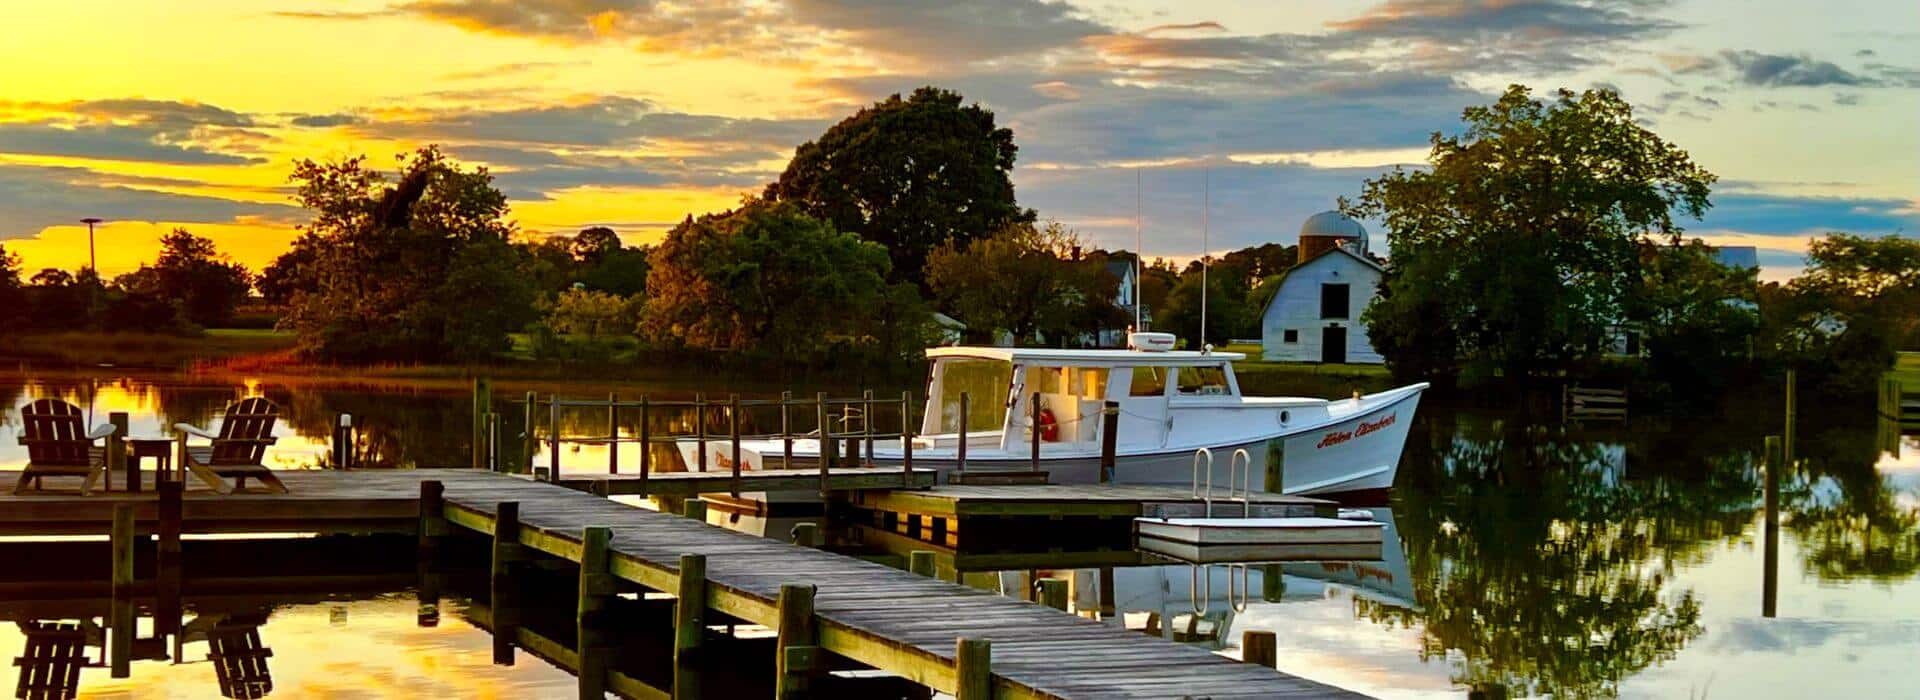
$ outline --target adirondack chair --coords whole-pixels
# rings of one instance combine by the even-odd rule
[[[175,424],[181,447],[183,467],[216,491],[225,494],[245,488],[247,478],[255,479],[269,490],[284,493],[289,490],[262,462],[267,447],[276,442],[271,433],[278,416],[278,409],[271,401],[260,397],[253,397],[228,405],[217,434],[186,423]],[[196,447],[188,444],[189,435],[210,441],[209,445]],[[235,480],[230,485],[227,478]]]
[[[90,431],[86,428],[84,414],[81,409],[67,402],[55,399],[40,399],[32,402],[22,411],[24,429],[18,442],[27,447],[29,462],[21,473],[13,492],[17,495],[42,488],[42,478],[50,476],[74,476],[85,477],[79,493],[90,494],[97,479],[105,475],[105,447],[95,447],[96,442],[113,434],[115,427],[111,425],[94,426]]]
[[[208,659],[213,663],[221,695],[236,700],[255,700],[266,697],[274,690],[268,660],[274,653],[262,642],[260,628],[266,621],[266,614],[238,615],[227,617],[207,632]]]
[[[70,700],[77,697],[80,670],[88,665],[86,632],[74,623],[23,621],[17,623],[26,642],[23,655],[14,659],[14,665],[20,669],[16,687],[16,697],[20,700]]]

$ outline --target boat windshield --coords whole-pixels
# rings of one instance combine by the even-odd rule
[[[1232,392],[1224,367],[1219,365],[1181,366],[1177,372],[1177,390],[1180,396],[1230,396]]]
[[[968,394],[968,415],[965,420],[966,429],[971,432],[1000,430],[1004,427],[1007,397],[1012,381],[1012,362],[982,358],[956,358],[939,359],[936,369],[937,385],[933,390],[937,415],[937,433],[958,433],[961,428],[960,402],[962,393]]]

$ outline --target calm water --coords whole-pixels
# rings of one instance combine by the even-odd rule
[[[1458,697],[1473,689],[1523,695],[1659,697],[1917,697],[1912,665],[1920,658],[1920,436],[1893,434],[1866,410],[1804,410],[1796,453],[1804,462],[1781,478],[1777,615],[1763,617],[1763,436],[1780,432],[1780,410],[1764,397],[1732,401],[1691,418],[1638,419],[1628,424],[1567,425],[1515,411],[1425,406],[1412,434],[1392,505],[1375,513],[1392,527],[1385,558],[1376,562],[1294,563],[1250,567],[1244,605],[1237,610],[1226,595],[1227,568],[1213,567],[1211,594],[1190,595],[1195,574],[1187,565],[1120,567],[1111,572],[1114,611],[1132,628],[1149,626],[1232,655],[1248,628],[1277,632],[1282,670],[1386,697]],[[272,602],[261,634],[274,648],[275,695],[547,696],[572,694],[571,676],[526,654],[512,668],[490,664],[490,635],[457,612],[470,603],[450,593],[436,627],[420,627],[414,597],[401,586],[348,599]],[[274,462],[287,468],[318,464],[332,417],[344,412],[364,417],[363,452],[394,465],[463,463],[467,456],[468,395],[456,390],[196,382],[187,379],[0,375],[0,433],[16,431],[17,407],[38,396],[63,397],[98,413],[128,411],[137,434],[184,420],[204,424],[233,397],[263,392],[288,410]],[[112,680],[99,668],[82,673],[86,693],[165,697],[219,696],[207,666],[142,662],[130,680]],[[1031,575],[1071,576],[1077,608],[1099,610],[1100,569],[968,572],[968,583],[1018,592]],[[23,640],[12,626],[0,626],[0,656],[18,656]],[[0,440],[0,469],[25,461],[13,440]],[[580,452],[579,462],[604,467],[605,453]],[[1194,598],[1204,599],[1205,615],[1192,616]]]

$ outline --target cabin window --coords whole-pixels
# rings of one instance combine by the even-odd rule
[[[1283,342],[1291,344],[1298,342],[1298,333],[1297,329],[1285,329],[1283,332]]]
[[[1165,394],[1168,369],[1164,367],[1142,366],[1135,366],[1132,371],[1132,377],[1128,395],[1137,397],[1160,396]]]
[[[1219,366],[1180,367],[1177,376],[1178,393],[1184,396],[1225,396],[1231,394],[1224,368]]]
[[[968,415],[964,423],[969,431],[1001,431],[1005,420],[1006,408],[1005,400],[1012,380],[1012,366],[1009,362],[985,359],[950,358],[942,360],[940,395],[940,427],[942,432],[957,433],[962,426],[959,408],[961,393],[968,394]]]
[[[1345,283],[1322,283],[1321,288],[1321,319],[1343,319],[1348,318],[1350,311],[1349,285]]]

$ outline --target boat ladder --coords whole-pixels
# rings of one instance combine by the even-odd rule
[[[1210,607],[1214,564],[1190,564],[1190,606],[1195,616],[1207,616],[1210,612]],[[1249,601],[1250,578],[1248,565],[1243,563],[1224,564],[1226,570],[1227,604],[1234,613],[1244,613]]]
[[[1240,518],[1251,518],[1250,482],[1251,456],[1245,448],[1239,448],[1230,455],[1226,487],[1227,491],[1226,500],[1238,502],[1241,506]],[[1214,458],[1211,449],[1203,447],[1196,450],[1193,460],[1193,474],[1192,497],[1201,501],[1204,507],[1204,517],[1213,518],[1213,488],[1212,469]],[[1236,475],[1239,483],[1235,485]]]

